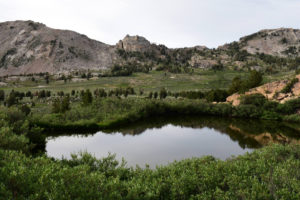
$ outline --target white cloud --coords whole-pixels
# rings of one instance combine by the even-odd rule
[[[17,20],[25,20],[29,19],[44,23],[49,27],[74,30],[95,39],[111,44],[115,44],[118,40],[123,38],[126,34],[141,35],[153,42],[165,44],[170,47],[178,47],[200,45],[206,45],[210,47],[216,47],[219,45],[239,39],[239,37],[255,32],[261,29],[270,28],[286,27],[299,28],[300,6],[300,1],[296,0],[225,0],[156,0],[75,0],[12,0],[8,1],[0,0],[0,21]]]

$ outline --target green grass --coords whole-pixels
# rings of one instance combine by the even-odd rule
[[[270,75],[264,75],[264,78],[263,83],[264,83],[280,80],[287,80],[295,76],[295,72],[293,71],[286,71],[288,72],[283,72],[277,73]]]
[[[43,90],[41,89],[49,90],[56,92],[62,90],[66,92],[71,92],[71,90],[81,90],[89,88],[91,90],[98,88],[112,89],[120,87],[126,87],[130,86],[137,89],[141,88],[147,91],[157,91],[164,87],[171,91],[194,90],[199,90],[222,89],[226,89],[230,84],[232,79],[236,76],[240,76],[244,77],[248,74],[246,72],[228,71],[209,71],[195,70],[194,74],[175,74],[169,73],[165,76],[164,72],[152,71],[148,74],[142,73],[135,73],[131,76],[125,77],[103,77],[96,80],[92,80],[81,82],[70,82],[64,83],[64,81],[51,81],[49,85],[47,85],[44,80],[37,83],[29,81],[17,82],[13,85],[11,84],[7,87],[0,88],[9,91],[13,89],[24,92],[29,90],[34,91]]]
[[[31,81],[28,81],[9,83],[9,86],[0,88],[6,91],[15,90],[23,92],[29,91],[49,90],[55,93],[62,90],[65,92],[69,93],[73,90],[83,90],[88,89],[93,90],[97,88],[113,89],[120,87],[132,87],[137,90],[142,89],[147,92],[150,91],[158,91],[163,87],[172,92],[190,90],[197,90],[206,91],[212,89],[226,89],[230,86],[232,79],[236,76],[240,76],[244,79],[248,74],[247,72],[231,71],[232,70],[220,71],[212,71],[196,69],[193,74],[177,74],[167,73],[165,77],[165,72],[153,71],[147,74],[143,73],[135,73],[131,76],[125,77],[103,77],[96,80],[85,80],[82,82],[70,82],[64,83],[64,81],[52,81],[47,85],[44,80],[35,83]],[[283,72],[271,75],[264,75],[263,83],[271,82],[276,80],[287,79],[293,76],[295,72]]]

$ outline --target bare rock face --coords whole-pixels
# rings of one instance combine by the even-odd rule
[[[241,95],[237,93],[233,94],[231,96],[227,97],[226,102],[230,103],[234,106],[238,106],[240,103],[240,99]]]
[[[194,48],[200,51],[207,50],[209,48],[203,45],[202,46],[198,45],[199,46],[195,46]]]
[[[45,72],[54,73],[66,72],[66,71],[82,69],[104,69],[111,66],[116,56],[115,53],[115,47],[90,39],[84,35],[82,35],[72,31],[52,29],[42,24],[29,21],[16,21],[12,22],[0,23],[0,71],[1,75],[25,74]]]
[[[292,29],[281,28],[279,29],[273,29],[263,30],[248,36],[241,38],[239,42],[242,49],[247,51],[252,54],[261,53],[267,54],[275,56],[286,57],[290,56],[291,57],[295,57],[300,55],[300,30]]]
[[[121,39],[117,45],[116,45],[118,49],[122,49],[126,51],[136,51],[145,52],[150,50],[151,48],[151,43],[143,37],[139,36],[132,36],[126,35],[126,36],[122,41]]]
[[[189,61],[189,63],[192,67],[204,69],[208,69],[213,68],[211,67],[215,65],[219,63],[215,60],[209,59],[207,59],[199,55],[193,55]]]
[[[277,29],[268,29],[262,30],[253,34],[243,37],[237,42],[226,44],[218,47],[219,50],[228,50],[233,45],[237,45],[239,48],[239,50],[245,50],[251,54],[263,53],[269,55],[283,57],[295,57],[300,56],[300,29],[282,28]]]
[[[291,90],[291,92],[287,93],[282,93],[283,88],[290,82],[287,80],[281,80],[279,81],[271,82],[252,89],[242,95],[246,95],[255,94],[259,93],[263,95],[269,100],[277,101],[278,102],[283,103],[289,100],[296,98],[298,98],[300,94],[300,82],[299,82],[295,83]],[[240,103],[241,94],[236,93],[232,95],[228,97],[227,97],[226,101],[230,103],[235,106],[239,105]],[[295,77],[300,81],[300,74]]]

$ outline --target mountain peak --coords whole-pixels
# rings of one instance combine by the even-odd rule
[[[123,49],[126,51],[139,51],[143,52],[147,51],[151,49],[151,43],[145,38],[141,36],[136,35],[134,36],[126,35],[123,40],[120,40],[117,44],[117,48],[122,49]]]
[[[277,29],[265,29],[258,32],[241,38],[239,42],[242,49],[247,51],[252,54],[261,53],[267,54],[275,56],[286,57],[296,57],[300,55],[300,29],[284,28],[279,28]]]
[[[114,58],[115,47],[93,40],[81,34],[72,31],[55,29],[49,28],[43,24],[31,21],[12,21],[8,22],[0,23],[0,72],[2,75],[9,74],[18,74],[47,72],[52,73],[58,73],[71,70],[88,69],[102,69],[111,66]]]

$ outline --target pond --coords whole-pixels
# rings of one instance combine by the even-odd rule
[[[91,134],[63,134],[59,136],[51,136],[46,139],[46,149],[48,156],[56,158],[70,158],[70,153],[77,153],[81,151],[86,151],[94,155],[99,158],[107,156],[109,152],[115,154],[118,160],[125,159],[128,166],[134,166],[138,165],[143,168],[147,163],[152,169],[157,165],[164,165],[174,161],[189,158],[210,155],[220,159],[225,159],[245,153],[272,143],[300,143],[300,129],[297,125],[270,121],[244,120],[215,118],[211,117],[182,117],[178,118],[164,118],[148,119],[130,126],[114,130],[101,131]]]

